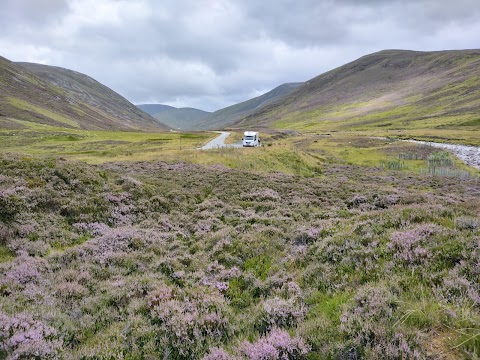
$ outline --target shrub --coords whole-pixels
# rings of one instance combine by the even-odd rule
[[[398,359],[417,359],[421,358],[419,351],[416,349],[419,345],[416,336],[411,334],[405,333],[393,325],[396,319],[395,312],[398,306],[398,298],[394,293],[395,290],[382,285],[378,286],[366,285],[358,291],[353,303],[346,309],[341,317],[341,324],[340,329],[347,336],[347,340],[346,346],[354,349],[355,356],[375,359],[379,358]]]
[[[3,190],[0,189],[0,221],[7,222],[12,222],[15,218],[25,207],[25,201],[15,189],[11,189]]]
[[[23,253],[11,263],[9,265],[0,280],[0,285],[16,287],[17,288],[23,288],[28,284],[39,284],[44,278],[43,273],[48,267],[47,263],[45,260],[34,258]]]
[[[435,291],[438,297],[442,300],[449,303],[455,304],[467,302],[475,304],[474,306],[480,307],[480,287],[478,283],[473,283],[460,274],[457,269],[452,269],[443,279],[443,283],[436,287]]]
[[[462,216],[455,219],[455,227],[460,230],[474,230],[478,228],[480,223],[478,219],[471,217],[466,216]]]
[[[291,327],[296,325],[303,320],[306,314],[306,309],[302,303],[293,298],[287,300],[276,297],[275,298],[266,300],[263,304],[263,309],[259,321],[259,326],[262,331],[266,331],[271,329],[274,327]]]
[[[57,358],[59,353],[62,349],[63,343],[56,330],[50,326],[40,321],[34,319],[31,315],[24,313],[10,316],[0,311],[0,349],[8,354],[7,359],[44,358]]]
[[[269,188],[259,190],[242,195],[241,197],[243,200],[258,201],[279,201],[281,198],[277,191],[274,190]]]
[[[432,256],[431,252],[427,246],[426,241],[431,236],[441,231],[441,228],[432,224],[422,224],[412,229],[404,231],[399,231],[392,233],[388,247],[393,253],[394,251],[393,258],[409,264],[417,264],[426,263],[427,259]]]
[[[66,301],[83,298],[88,292],[86,288],[80,284],[76,282],[63,282],[55,284],[54,289],[56,296]]]
[[[31,256],[43,256],[47,254],[50,248],[48,244],[43,241],[30,241],[27,239],[22,238],[18,238],[10,241],[8,244],[9,249],[17,254],[25,253]]]
[[[160,337],[165,350],[177,356],[190,358],[198,356],[206,352],[210,344],[218,343],[228,337],[231,333],[231,328],[227,317],[228,312],[224,298],[216,292],[205,292],[205,289],[197,289],[187,292],[172,289],[168,287],[162,287],[149,296],[148,304],[152,318],[160,327]]]
[[[211,349],[210,349],[208,354],[201,359],[203,360],[232,360],[236,359],[224,350],[220,348],[213,348]]]
[[[240,352],[249,360],[275,360],[279,359],[290,360],[296,360],[305,359],[310,349],[301,337],[291,337],[288,332],[274,327],[270,333],[253,343],[246,341],[240,346]]]

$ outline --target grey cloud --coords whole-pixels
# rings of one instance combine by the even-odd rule
[[[354,9],[369,9],[373,11],[376,16],[384,16],[389,18],[399,27],[410,27],[427,30],[432,28],[442,27],[450,23],[459,23],[463,24],[477,20],[480,13],[480,2],[477,0],[393,0],[388,1],[380,0],[337,0],[337,4],[342,5],[346,5]]]
[[[3,0],[1,4],[0,18],[3,25],[16,26],[14,25],[32,26],[44,24],[64,14],[68,11],[68,5],[66,0],[40,0],[36,1],[16,0]],[[2,30],[4,31],[9,30],[7,26]]]
[[[480,21],[480,3],[476,0],[394,0],[390,1],[378,0],[262,0],[164,0],[160,2],[152,0],[44,0],[40,1],[3,0],[0,20],[5,28],[0,34],[0,47],[4,49],[1,55],[14,60],[41,61],[86,73],[116,90],[133,102],[165,102],[178,106],[196,106],[210,111],[256,95],[259,90],[268,90],[284,82],[303,81],[367,53],[388,48],[397,48],[438,50],[458,47],[478,47],[477,37]]]
[[[259,29],[267,36],[272,38],[281,40],[296,47],[313,46],[336,43],[343,40],[346,36],[348,31],[339,12],[339,8],[335,6],[333,1],[317,1],[305,0],[301,1],[283,0],[274,2],[270,1],[248,1],[244,3],[244,10],[248,17],[255,20],[255,26]]]

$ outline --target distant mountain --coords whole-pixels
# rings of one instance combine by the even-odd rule
[[[246,128],[270,127],[283,129],[287,128],[301,130],[369,130],[377,128],[388,129],[418,129],[447,128],[480,129],[480,50],[468,50],[424,52],[397,50],[385,50],[364,57],[311,79],[278,101],[274,101],[237,121],[233,126]]]
[[[18,120],[61,127],[84,129],[127,130],[150,130],[154,131],[167,130],[167,126],[140,110],[123,97],[90,77],[77,72],[57,67],[28,63],[14,63],[0,56],[0,81],[2,85],[0,89],[0,123],[18,124]]]
[[[198,129],[198,123],[211,113],[202,110],[186,107],[188,108],[175,108],[170,110],[166,110],[158,113],[154,115],[155,118],[174,129],[187,130],[193,130]]]
[[[197,123],[195,129],[220,129],[260,109],[290,93],[303,83],[288,83],[279,86],[272,90],[262,95],[246,101],[218,110],[212,113]]]
[[[143,111],[153,116],[162,112],[176,109],[175,107],[161,104],[137,104],[139,105],[135,105]]]
[[[194,108],[187,107],[183,108],[178,108],[161,104],[140,104],[136,106],[150,114],[160,122],[167,125],[173,129],[188,130],[203,130],[197,126],[197,123],[212,113]]]

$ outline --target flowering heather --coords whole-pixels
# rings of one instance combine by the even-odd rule
[[[287,300],[276,297],[275,298],[266,300],[263,305],[263,314],[261,320],[264,328],[268,330],[274,327],[292,327],[302,321],[306,314],[306,309],[301,302],[296,301],[292,298]]]
[[[148,304],[153,319],[159,323],[161,333],[168,336],[169,340],[165,345],[180,356],[185,357],[191,357],[206,350],[208,344],[216,339],[217,341],[227,337],[231,332],[229,322],[227,318],[227,311],[224,298],[218,294],[206,292],[205,293],[193,292],[188,294],[180,292],[174,294],[172,289],[166,287],[162,287],[149,296]]]
[[[455,223],[456,227],[462,230],[466,229],[469,230],[473,230],[477,229],[480,225],[480,223],[479,219],[473,218],[471,217],[461,216],[455,219]]]
[[[112,260],[118,255],[126,253],[132,252],[136,246],[143,246],[150,242],[154,241],[158,238],[158,234],[153,234],[149,232],[141,231],[131,227],[119,227],[108,231],[104,234],[89,241],[84,244],[77,247],[74,251],[78,257],[86,260],[93,261],[102,264],[106,264]]]
[[[22,288],[28,284],[37,284],[44,279],[44,273],[48,266],[46,261],[37,258],[31,257],[23,253],[22,255],[15,259],[13,263],[9,266],[3,266],[4,270],[2,278],[0,280],[0,284],[7,286],[10,284],[14,286]]]
[[[7,222],[12,222],[15,218],[26,206],[24,198],[21,197],[17,189],[5,189],[7,190],[0,189],[0,220]]]
[[[263,201],[269,200],[272,201],[276,201],[281,199],[281,198],[277,191],[274,190],[269,188],[265,188],[257,191],[251,192],[247,194],[242,195],[242,199],[248,200]]]
[[[418,334],[407,334],[400,332],[401,327],[392,327],[390,323],[395,318],[394,314],[398,306],[398,300],[394,293],[397,289],[391,289],[381,286],[373,287],[367,286],[360,289],[354,301],[342,315],[340,319],[341,323],[341,329],[353,343],[360,350],[362,357],[369,358],[410,359],[420,359],[424,356],[414,347],[418,347],[419,339]]]
[[[157,306],[161,306],[164,303],[172,299],[173,297],[173,288],[166,286],[161,286],[150,294],[149,294],[147,302],[148,308],[152,310],[153,309]]]
[[[97,222],[93,222],[95,223],[77,223],[73,224],[73,227],[79,231],[89,232],[92,236],[101,236],[107,234],[110,229],[111,228],[107,225],[103,223]]]
[[[299,245],[303,245],[310,244],[314,242],[320,238],[326,236],[329,232],[329,230],[333,225],[328,223],[323,222],[318,224],[313,224],[309,226],[302,226],[297,230],[297,234],[294,240],[295,244]]]
[[[277,173],[265,175],[213,166],[156,162],[111,163],[90,165],[58,159],[23,158],[12,155],[0,157],[0,186],[4,207],[0,207],[0,264],[0,358],[145,359],[318,359],[410,359],[447,356],[451,358],[480,357],[477,332],[480,321],[480,225],[480,184],[475,180],[427,177],[399,171],[390,173],[382,169],[325,163],[322,177],[304,177]]]
[[[62,347],[63,343],[57,332],[54,328],[34,319],[31,315],[24,313],[17,314],[12,317],[0,311],[0,351],[4,351],[7,355],[7,359],[46,358],[57,358]]]
[[[402,260],[408,263],[419,263],[424,262],[432,255],[426,246],[426,242],[429,238],[431,236],[437,233],[441,232],[441,228],[432,224],[424,224],[418,226],[411,230],[394,232],[390,237],[391,241],[387,246],[394,251],[394,258]]]
[[[229,354],[224,350],[220,348],[213,348],[209,350],[209,354],[203,357],[202,360],[234,360],[235,358]]]
[[[244,342],[241,347],[241,351],[247,360],[275,360],[280,359],[284,360],[305,359],[309,351],[309,347],[301,337],[291,337],[288,332],[275,328],[264,337],[253,343],[248,342]]]
[[[435,291],[441,299],[447,302],[454,303],[461,301],[465,301],[472,304],[477,307],[480,307],[480,285],[478,282],[474,283],[462,276],[457,269],[452,269],[443,280],[443,284],[435,289]]]

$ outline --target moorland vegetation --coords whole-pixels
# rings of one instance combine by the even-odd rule
[[[15,64],[0,58],[0,162],[0,359],[193,359],[216,360],[331,359],[447,359],[480,358],[480,173],[442,149],[398,140],[406,137],[478,145],[478,51],[426,53],[389,51],[368,56],[297,87],[278,103],[278,99],[242,119],[244,126],[267,126],[262,133],[263,148],[196,150],[216,134],[208,133],[153,132],[164,127],[147,114],[137,113],[114,94],[102,97],[101,87],[80,74],[42,66]],[[387,91],[400,96],[379,101],[372,98]],[[112,100],[123,104],[116,115],[111,112]],[[331,103],[332,88],[345,96]],[[72,99],[72,87],[83,90]],[[242,132],[232,134],[232,142],[241,138]],[[370,91],[364,91],[368,79]]]
[[[177,161],[155,161],[126,161],[108,162],[90,159],[95,165],[62,157],[3,154],[1,158],[0,273],[0,322],[1,356],[8,358],[142,358],[201,359],[454,358],[479,356],[480,297],[478,260],[480,256],[480,184],[477,177],[441,176],[419,173],[414,164],[436,153],[437,149],[396,142],[379,145],[378,140],[342,141],[352,150],[384,154],[395,150],[412,154],[412,166],[400,169],[357,163],[338,149],[339,139],[335,139],[334,152],[318,148],[329,139],[279,138],[263,148],[211,151],[176,150]],[[283,158],[283,163],[268,163],[268,158]],[[236,161],[237,168],[227,165]]]

